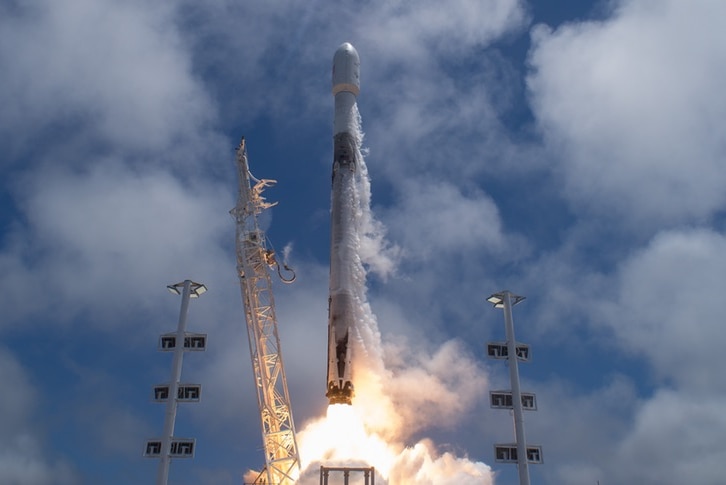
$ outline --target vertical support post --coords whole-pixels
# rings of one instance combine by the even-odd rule
[[[508,351],[508,361],[510,373],[516,442],[517,448],[517,463],[520,485],[530,485],[530,480],[528,466],[527,448],[525,434],[518,367],[512,310],[511,293],[505,290],[501,295],[503,301],[503,305],[505,320],[505,327]]]
[[[171,457],[171,441],[174,431],[177,408],[177,400],[178,388],[181,375],[184,347],[185,330],[187,318],[189,302],[191,295],[191,280],[185,280],[183,283],[183,289],[181,306],[176,336],[176,340],[173,357],[171,377],[169,384],[169,393],[166,408],[160,461],[158,469],[156,485],[167,485],[168,481],[169,469]]]
[[[349,485],[351,472],[362,472],[364,476],[364,485],[375,485],[375,467],[326,467],[322,465],[320,467],[320,485],[327,485],[330,471],[343,472],[343,481],[344,485]]]

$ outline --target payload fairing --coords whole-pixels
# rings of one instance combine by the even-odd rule
[[[352,261],[357,250],[357,230],[355,223],[356,200],[355,195],[355,174],[360,156],[357,99],[360,89],[360,63],[358,53],[350,43],[343,43],[334,54],[332,77],[332,92],[335,98],[333,141],[334,145],[332,176],[330,272],[327,387],[326,395],[330,404],[351,404],[354,393],[352,377],[352,335],[355,324],[355,297]]]

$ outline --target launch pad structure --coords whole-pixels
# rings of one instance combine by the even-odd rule
[[[364,476],[364,485],[375,485],[375,467],[330,467],[320,466],[320,485],[329,485],[329,476],[330,472],[342,472],[344,480],[343,485],[349,485],[350,475],[351,472],[362,472]]]
[[[236,206],[231,212],[236,221],[236,240],[237,270],[240,282],[260,417],[265,458],[265,467],[256,480],[255,484],[293,485],[300,472],[300,465],[295,430],[278,332],[270,269],[276,265],[278,273],[283,281],[291,283],[295,276],[287,280],[283,278],[272,250],[267,248],[266,235],[259,226],[257,219],[258,214],[276,204],[266,202],[261,194],[265,188],[275,184],[275,180],[255,179],[249,171],[245,141],[243,137],[235,153],[239,177],[239,198]]]

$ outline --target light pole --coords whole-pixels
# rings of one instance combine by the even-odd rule
[[[160,461],[157,476],[157,485],[167,485],[171,455],[171,444],[174,431],[178,400],[178,392],[181,375],[183,356],[185,349],[185,331],[190,298],[197,298],[207,290],[203,284],[195,283],[188,279],[183,282],[167,286],[170,292],[183,295],[175,340],[171,376],[168,388],[168,394],[166,406],[164,428],[161,443]]]
[[[525,432],[523,413],[522,396],[519,378],[518,359],[529,360],[528,346],[518,346],[515,338],[512,311],[512,307],[522,301],[524,297],[512,294],[510,291],[506,290],[490,296],[487,301],[493,304],[495,308],[503,308],[505,320],[506,344],[506,357],[509,365],[511,388],[511,400],[513,412],[516,442],[516,456],[520,485],[530,485],[530,481],[528,464],[529,460]],[[495,353],[501,356],[504,350],[502,344],[489,344],[489,355],[493,357]],[[497,454],[500,448],[506,448],[506,445],[497,448]],[[498,353],[493,351],[498,348]]]

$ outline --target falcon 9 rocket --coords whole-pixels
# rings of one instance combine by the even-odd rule
[[[357,229],[355,225],[355,174],[360,157],[357,99],[360,89],[360,63],[358,53],[350,43],[344,43],[336,51],[333,59],[332,90],[335,100],[333,140],[332,194],[331,199],[331,238],[330,261],[327,392],[330,404],[351,404],[354,393],[351,364],[352,358],[352,335],[355,324],[355,298],[353,272],[353,262],[357,248]]]

